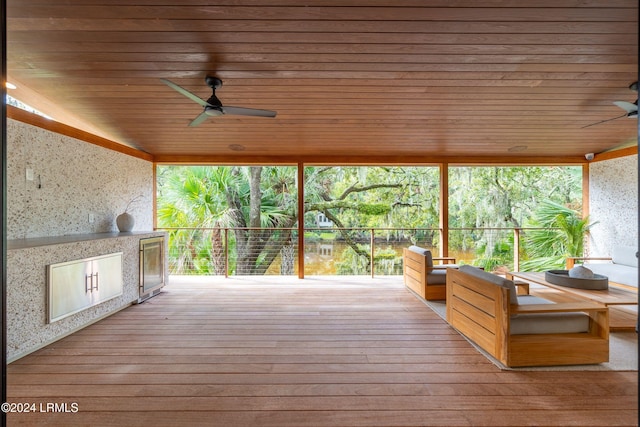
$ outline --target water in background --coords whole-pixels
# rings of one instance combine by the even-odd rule
[[[354,258],[346,253],[352,251],[351,247],[347,244],[343,242],[334,242],[322,241],[324,242],[305,243],[305,275],[334,275],[341,274],[339,271],[339,263],[343,262],[347,259]],[[377,264],[375,273],[380,275],[391,274],[402,274],[402,249],[410,245],[402,242],[390,242],[377,245],[375,250],[390,250],[394,251],[396,256],[395,266],[395,271],[391,272],[390,269],[381,268]],[[461,251],[448,254],[452,257],[455,257],[457,263],[471,264],[476,257],[472,250],[464,252]],[[356,274],[371,274],[366,267]],[[437,258],[438,248],[426,248],[431,250]]]

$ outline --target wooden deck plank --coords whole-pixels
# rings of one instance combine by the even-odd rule
[[[603,410],[580,411],[579,415],[575,410],[548,411],[521,409],[495,411],[484,409],[476,411],[440,410],[420,411],[385,410],[337,411],[282,411],[175,411],[171,410],[147,412],[143,411],[123,412],[114,413],[110,411],[88,412],[80,419],[77,414],[25,414],[21,417],[11,413],[7,418],[11,426],[33,426],[45,419],[48,425],[85,426],[118,427],[122,426],[139,427],[147,427],[151,425],[159,427],[192,426],[243,426],[282,427],[353,426],[373,427],[402,426],[506,426],[510,427],[524,425],[568,426],[585,425],[629,426],[637,411]]]
[[[380,355],[365,355],[361,354],[353,355],[297,355],[285,354],[288,365],[303,364],[310,367],[320,364],[350,364],[356,366],[362,364],[411,364],[470,363],[483,361],[482,356],[474,350],[467,354],[459,355],[447,355],[447,362],[442,361],[443,354],[425,355],[410,355],[402,354]],[[91,366],[100,365],[116,365],[128,364],[133,366],[140,365],[168,365],[177,364],[194,365],[247,364],[282,364],[283,355],[265,355],[261,354],[243,355],[235,355],[213,356],[198,356],[188,355],[176,356],[172,355],[158,356],[139,355],[113,356],[91,356]],[[42,363],[25,363],[14,367],[15,372],[30,372],[51,369],[47,363],[56,363],[56,369],[64,365],[77,366],[87,363],[87,356],[66,356],[58,357],[52,356],[41,358]]]
[[[194,425],[327,426],[486,425],[635,425],[638,415],[637,372],[582,371],[500,371],[425,305],[404,289],[400,280],[334,279],[295,281],[272,279],[219,279],[206,283],[174,283],[159,296],[123,311],[12,363],[8,368],[9,402],[56,403],[77,404],[78,412],[8,414],[9,425],[190,426]]]
[[[220,385],[214,384],[129,384],[104,385],[100,384],[70,384],[38,385],[40,398],[65,398],[82,396],[87,397],[94,396],[98,397],[121,396],[137,397],[141,396],[158,397],[183,396],[248,396],[252,397],[273,396],[448,396],[541,396],[570,397],[577,396],[583,399],[605,396],[637,396],[636,390],[629,388],[627,383],[597,383],[585,389],[584,385],[569,379],[565,381],[558,381],[551,389],[548,383],[512,383],[507,387],[499,383],[477,383],[472,387],[465,383],[433,383],[411,384],[404,383],[384,384],[373,383],[323,384],[266,384],[262,385],[224,384]],[[13,385],[14,396],[31,396],[33,392],[32,385]]]
[[[250,396],[223,396],[219,397],[207,396],[189,396],[158,396],[138,396],[134,399],[128,396],[94,397],[78,397],[75,401],[83,411],[92,412],[101,411],[105,408],[116,407],[123,411],[132,412],[137,411],[152,412],[163,411],[169,408],[178,411],[258,411],[262,410],[315,411],[331,411],[399,410],[426,411],[448,410],[455,411],[475,411],[484,410],[489,407],[496,411],[512,410],[517,403],[524,408],[529,406],[543,407],[547,410],[628,410],[635,402],[633,396],[603,398],[589,401],[580,396],[564,396],[561,402],[556,396],[510,396],[508,400],[501,396],[475,396],[473,400],[466,396],[391,396],[387,395],[377,396],[264,396],[260,397]]]

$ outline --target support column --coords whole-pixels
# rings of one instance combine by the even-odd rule
[[[584,218],[588,216],[590,211],[589,200],[589,189],[590,185],[589,178],[590,175],[589,170],[589,163],[584,163],[582,167],[582,217]]]
[[[589,163],[584,163],[582,167],[582,218],[586,218],[590,213],[590,196],[589,192],[590,184],[590,174]],[[589,248],[591,239],[589,234],[587,231],[587,236],[585,236],[585,240],[584,245],[583,252],[582,256],[587,256],[591,253],[590,246]]]
[[[449,195],[448,184],[448,163],[442,163],[439,168],[440,170],[440,186],[439,209],[439,220],[440,244],[439,257],[447,257],[449,253],[448,233],[449,231],[448,223],[449,225],[448,199]]]
[[[304,244],[304,213],[305,215],[304,204],[305,199],[304,192],[305,179],[304,168],[304,163],[298,163],[297,168],[297,180],[298,184],[297,187],[298,205],[298,279],[304,279],[304,255],[305,251]]]

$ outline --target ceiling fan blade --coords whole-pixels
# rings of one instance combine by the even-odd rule
[[[206,112],[206,110],[205,110],[192,121],[189,125],[189,127],[193,127],[197,126],[206,120],[209,116]]]
[[[637,101],[636,99],[636,103],[632,103],[623,101],[614,101],[613,104],[624,110],[628,113],[637,112],[638,110]]]
[[[210,106],[208,102],[200,98],[196,95],[176,84],[166,79],[159,79],[164,83],[181,94],[199,104],[204,107]]]
[[[582,129],[596,125],[607,122],[615,120],[620,118],[627,117],[627,114],[623,114],[623,115],[608,119],[596,122],[582,127]]]
[[[236,115],[252,116],[265,117],[276,117],[277,112],[275,111],[249,108],[228,106],[223,106],[222,109],[225,114]]]

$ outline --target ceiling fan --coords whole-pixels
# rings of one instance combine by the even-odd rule
[[[199,125],[209,117],[214,117],[228,114],[235,115],[265,117],[275,117],[277,113],[276,111],[240,107],[228,106],[223,106],[222,102],[216,97],[215,91],[222,86],[222,81],[218,78],[210,76],[206,76],[205,81],[207,85],[211,88],[213,92],[210,98],[205,101],[196,95],[176,84],[166,79],[161,79],[162,82],[186,97],[201,105],[205,109],[188,125],[192,127]]]
[[[630,118],[638,118],[638,99],[633,103],[622,101],[615,101],[612,103],[626,112],[619,116],[594,123],[581,127],[584,128],[610,121],[625,117]],[[629,89],[638,92],[638,82],[636,81],[629,86]]]

